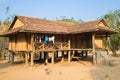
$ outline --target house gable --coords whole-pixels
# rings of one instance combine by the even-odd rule
[[[104,20],[101,20],[98,24],[98,26],[103,27],[108,27],[108,26]]]
[[[24,24],[21,20],[17,18],[13,25],[12,29],[20,27],[24,25]]]
[[[25,25],[24,22],[23,23],[21,19],[19,19],[16,15],[13,21],[8,30],[14,29]]]

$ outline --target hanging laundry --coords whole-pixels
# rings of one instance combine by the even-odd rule
[[[49,37],[47,36],[45,36],[45,43],[49,44],[48,43],[49,41]]]
[[[51,42],[52,41],[54,45],[55,36],[51,36],[53,37],[49,37],[49,41]]]
[[[42,42],[41,37],[42,39],[41,35],[38,35],[38,39],[40,43]]]

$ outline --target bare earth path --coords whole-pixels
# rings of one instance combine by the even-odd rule
[[[48,75],[46,75],[44,70],[43,68],[43,64],[40,65],[40,64],[35,67],[32,68],[28,67],[24,67],[24,64],[15,64],[11,65],[6,62],[8,61],[0,61],[0,80],[120,80],[120,65],[114,66],[115,67],[101,66],[102,67],[98,66],[93,66],[90,62],[84,63],[88,65],[86,65],[80,64],[82,63],[74,62],[69,63],[67,62],[60,62],[54,65],[49,64],[48,67],[49,65],[50,70],[50,74]]]

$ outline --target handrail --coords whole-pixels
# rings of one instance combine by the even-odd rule
[[[35,50],[40,50],[38,49],[42,50],[46,50],[57,49],[68,49],[68,43],[66,42],[56,42],[53,44],[54,43],[50,43],[40,42],[42,43],[38,42],[35,42],[34,46],[35,48]]]

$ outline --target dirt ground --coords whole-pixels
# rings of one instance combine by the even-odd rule
[[[92,63],[87,61],[82,61],[82,63],[80,63],[77,61],[73,61],[70,63],[66,62],[68,61],[60,62],[59,62],[53,65],[52,64],[48,64],[48,66],[50,70],[50,71],[49,75],[46,75],[43,67],[45,66],[42,64],[36,64],[35,67],[25,67],[24,63],[19,63],[11,64],[7,63],[7,60],[2,60],[4,61],[0,61],[0,80],[120,80],[120,65],[114,66],[102,66],[92,65]],[[119,61],[120,61],[120,57],[116,57],[115,59]],[[85,64],[82,64],[83,63]]]

